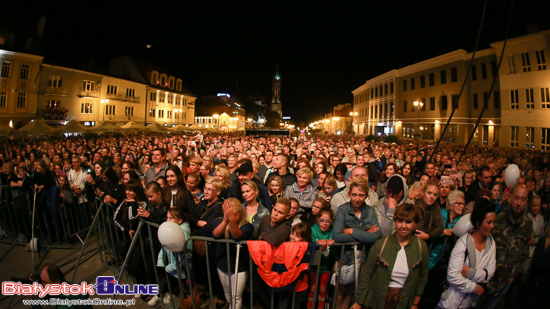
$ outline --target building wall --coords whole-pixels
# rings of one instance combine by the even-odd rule
[[[383,133],[412,138],[416,134],[421,134],[424,139],[438,139],[452,111],[453,103],[459,96],[472,54],[461,49],[453,52],[438,56],[397,70],[393,70],[369,80],[362,86],[354,90],[354,111],[360,113],[354,120],[354,126],[359,134],[379,134]],[[493,72],[496,73],[496,57],[493,48],[477,52],[473,64],[475,73],[469,76],[448,129],[443,139],[464,143],[467,141],[481,110],[485,93],[489,91],[492,80]],[[499,131],[500,121],[500,102],[498,80],[495,89],[498,98],[490,97],[487,108],[482,119],[480,128],[475,136],[477,142],[493,144],[499,137],[493,133]],[[421,102],[422,108],[413,106],[415,101]],[[368,124],[366,132],[359,129],[366,123]],[[368,105],[368,111],[363,114],[362,110]],[[477,107],[473,104],[476,99]]]
[[[550,150],[550,141],[548,137],[550,130],[550,99],[548,95],[550,86],[550,73],[548,69],[547,57],[550,56],[550,30],[540,32],[508,40],[504,53],[503,62],[499,71],[502,94],[502,118],[503,126],[500,132],[501,146],[541,149],[546,151]],[[499,55],[502,51],[503,42],[497,42],[491,45]]]
[[[44,57],[29,54],[4,50],[0,50],[0,123],[8,125],[11,120],[16,128],[28,123],[32,119],[36,118],[36,114],[38,101],[38,91],[37,78],[43,58]],[[7,74],[9,66],[9,74]]]

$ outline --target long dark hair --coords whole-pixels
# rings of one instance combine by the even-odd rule
[[[171,165],[167,168],[166,172],[171,171],[174,173],[177,179],[177,192],[175,197],[176,201],[179,201],[184,199],[185,191],[190,192],[187,188],[185,182],[182,171],[180,170],[178,166],[174,165]],[[170,189],[164,191],[164,194],[163,199],[166,201],[170,202],[172,198],[172,193],[171,195],[172,188],[168,188]],[[174,204],[176,204],[175,202],[174,200]]]
[[[128,183],[125,184],[125,189],[133,192],[136,193],[136,201],[140,202],[144,202],[148,200],[147,199],[142,183],[138,180],[131,179]]]

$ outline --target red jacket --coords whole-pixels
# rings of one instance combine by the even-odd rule
[[[315,243],[299,242],[286,242],[277,247],[273,247],[264,241],[248,241],[247,243],[250,254],[254,263],[256,264],[259,274],[270,287],[277,289],[284,288],[294,283],[299,278],[301,271],[308,270],[313,259],[316,247]]]

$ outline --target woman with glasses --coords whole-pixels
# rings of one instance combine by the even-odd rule
[[[462,216],[465,206],[464,192],[458,190],[454,190],[450,192],[447,199],[448,201],[449,209],[441,208],[441,214],[443,219],[444,229],[442,234],[434,240],[430,257],[429,269],[431,270],[441,259],[450,253],[455,243],[455,239],[453,235],[453,229],[455,225]]]
[[[311,212],[307,212],[303,214],[300,218],[302,222],[306,223],[308,227],[312,228],[318,221],[318,217],[320,214],[321,210],[323,210],[327,208],[330,208],[330,203],[323,198],[322,198],[317,197],[314,201],[312,205]]]

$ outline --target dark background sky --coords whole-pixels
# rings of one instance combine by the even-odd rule
[[[76,67],[94,62],[96,68],[107,64],[109,59],[128,54],[136,56],[164,67],[183,80],[186,85],[199,96],[225,92],[242,95],[270,95],[275,62],[279,63],[282,80],[282,98],[284,114],[303,121],[310,121],[330,111],[333,105],[352,102],[352,91],[374,76],[458,49],[473,50],[483,8],[484,0],[444,1],[232,1],[75,1],[41,1],[19,0],[5,4],[0,14],[28,19],[32,23],[42,15],[47,18],[43,44],[47,63]],[[535,22],[541,30],[550,29],[550,1],[515,0],[511,32],[511,37],[525,34],[525,24]],[[479,49],[488,48],[490,43],[504,39],[511,0],[489,0]],[[146,49],[146,44],[152,44],[152,49]]]

